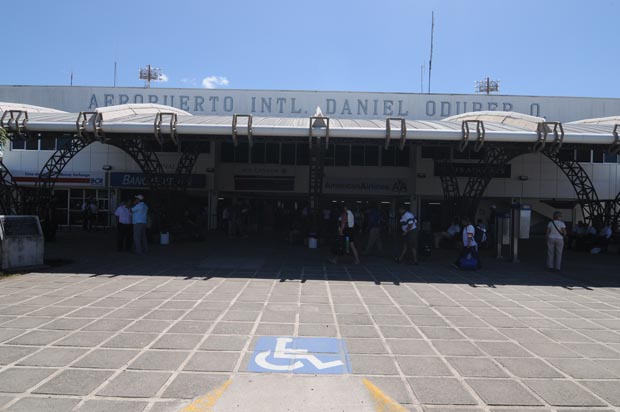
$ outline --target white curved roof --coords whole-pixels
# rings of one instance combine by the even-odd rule
[[[481,111],[479,112],[470,112],[457,115],[446,118],[443,120],[448,121],[461,122],[467,120],[480,120],[484,122],[490,122],[508,125],[517,127],[533,131],[537,130],[538,123],[546,121],[544,118],[524,114],[516,112],[496,111]]]
[[[142,104],[126,104],[103,107],[95,109],[95,111],[102,114],[103,121],[124,118],[130,118],[134,116],[151,115],[158,113],[174,113],[178,115],[188,116],[192,116],[189,112],[169,106],[149,103]]]
[[[613,125],[620,124],[620,116],[612,116],[610,117],[596,118],[586,119],[575,121],[567,123],[568,124],[582,124],[605,125]]]
[[[101,120],[94,125],[94,115],[88,119],[86,130],[105,134],[108,138],[113,139],[115,134],[136,134],[147,135],[155,133],[156,113],[174,113],[176,118],[161,119],[160,132],[168,135],[172,121],[176,135],[213,136],[230,136],[233,132],[232,126],[233,116],[194,116],[184,111],[167,106],[151,104],[132,104],[100,108]],[[454,116],[441,121],[405,120],[405,139],[429,142],[438,141],[463,141],[462,122],[466,120],[480,120],[484,122],[485,142],[505,142],[534,143],[538,141],[537,124],[545,119],[512,112],[473,112]],[[252,116],[252,135],[258,139],[271,137],[308,138],[310,131],[310,119],[306,117],[293,118],[287,117],[268,117]],[[347,119],[329,118],[329,137],[334,139],[345,138],[385,140],[387,134],[386,119]],[[592,119],[579,123],[563,124],[564,136],[563,142],[567,144],[594,144],[609,145],[614,143],[613,127],[608,123],[596,123]],[[76,133],[78,124],[83,124],[78,113],[44,112],[37,108],[34,112],[29,111],[28,122],[21,127],[32,132]],[[389,138],[396,140],[401,138],[400,121],[391,121]],[[248,134],[247,119],[239,118],[237,129],[240,136]],[[312,127],[312,134],[316,136],[327,136],[326,127]],[[474,131],[469,140],[474,140],[478,137]],[[549,142],[556,137],[549,133]]]
[[[59,110],[51,108],[39,106],[24,104],[20,103],[0,102],[0,112],[3,112],[11,110],[19,110],[26,111],[29,113],[66,113],[66,112]]]

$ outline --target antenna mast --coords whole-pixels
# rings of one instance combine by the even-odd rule
[[[434,31],[434,12],[433,10],[432,15],[431,33],[430,44],[430,54],[429,65],[428,86],[428,92],[430,95],[431,89],[431,81],[432,63],[433,53]]]

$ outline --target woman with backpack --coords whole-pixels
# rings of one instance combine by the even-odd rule
[[[548,223],[546,236],[547,244],[547,269],[551,271],[560,271],[561,267],[561,263],[564,244],[564,237],[567,235],[565,223],[561,220],[562,216],[561,212],[557,211],[553,215],[553,220]]]

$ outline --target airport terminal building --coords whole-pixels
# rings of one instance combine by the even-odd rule
[[[363,206],[374,201],[393,211],[398,203],[406,202],[435,225],[445,224],[445,204],[459,198],[476,198],[477,214],[484,219],[490,204],[528,203],[542,217],[562,208],[567,221],[617,215],[620,208],[620,164],[618,135],[620,119],[620,99],[564,97],[289,91],[39,86],[0,86],[0,110],[4,128],[11,132],[11,142],[3,147],[3,162],[13,184],[35,187],[54,170],[53,190],[63,225],[79,225],[81,205],[86,198],[95,197],[106,224],[112,223],[111,215],[120,199],[154,190],[152,174],[158,172],[158,186],[179,186],[178,175],[183,174],[183,191],[208,210],[210,227],[216,227],[222,205],[238,199],[252,200],[267,216],[277,207],[300,207],[316,192],[326,204],[346,201]],[[70,150],[70,155],[57,155],[78,137],[89,141]],[[313,144],[318,144],[321,150],[319,171]],[[138,148],[129,140],[143,138]]]

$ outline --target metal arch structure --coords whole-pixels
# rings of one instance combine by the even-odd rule
[[[551,149],[542,151],[543,154],[558,166],[569,180],[577,196],[585,221],[590,223],[594,220],[608,221],[609,217],[606,212],[597,194],[593,183],[584,168],[575,160],[560,160],[559,151]]]
[[[477,173],[473,175],[469,176],[461,197],[461,204],[467,208],[467,214],[473,214],[477,209],[480,200],[494,175],[494,169],[506,164],[520,155],[527,153],[524,149],[513,146],[511,147],[502,147],[498,145],[487,145],[483,150],[483,156],[478,162],[477,167],[473,169]]]
[[[18,214],[21,208],[20,197],[21,188],[15,183],[10,172],[0,157],[0,212],[5,215]]]
[[[148,178],[149,187],[154,191],[166,188],[166,183],[164,179],[164,171],[161,163],[157,155],[154,151],[145,149],[144,140],[135,138],[124,137],[112,140],[110,139],[105,143],[119,148],[129,155],[138,165],[143,172]]]
[[[189,184],[191,174],[196,163],[201,153],[198,146],[195,142],[182,142],[181,147],[182,151],[175,171],[175,176],[176,184],[172,187],[175,189],[186,190]]]
[[[618,230],[620,227],[620,193],[619,191],[614,200],[608,202],[607,206],[607,213],[608,221],[614,231]]]
[[[51,193],[58,178],[68,163],[81,151],[93,141],[82,137],[75,136],[59,149],[55,151],[42,168],[35,184],[35,188],[40,198],[48,196]]]

